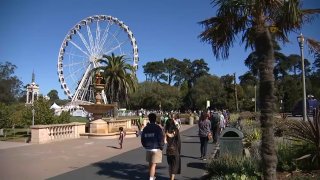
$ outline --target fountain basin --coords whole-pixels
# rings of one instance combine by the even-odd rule
[[[87,112],[95,114],[102,114],[106,113],[106,111],[113,109],[115,109],[113,108],[117,106],[114,104],[90,104],[88,105],[79,105],[84,108]]]

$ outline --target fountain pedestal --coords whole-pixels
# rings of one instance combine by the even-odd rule
[[[113,109],[115,105],[113,104],[93,104],[89,105],[79,105],[81,106],[88,112],[93,114],[94,120],[90,122],[89,131],[89,133],[108,134],[109,132],[108,123],[104,120],[102,118],[105,113],[109,110],[111,110]]]
[[[117,104],[106,104],[102,103],[102,96],[101,94],[105,86],[104,85],[106,84],[101,84],[102,77],[99,73],[97,74],[96,75],[96,81],[94,85],[95,93],[95,104],[83,105],[79,105],[81,106],[88,112],[93,114],[94,120],[89,123],[89,133],[85,133],[89,137],[98,137],[100,138],[112,136],[116,135],[118,132],[119,127],[123,127],[125,129],[131,129],[131,119],[120,120],[116,120],[115,117],[107,118],[104,117],[108,110],[113,110],[117,108]]]
[[[104,134],[108,134],[108,126],[107,122],[101,119],[97,119],[99,120],[95,120],[91,122],[90,121],[89,132],[91,133]]]

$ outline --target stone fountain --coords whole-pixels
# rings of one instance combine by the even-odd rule
[[[105,86],[106,85],[102,82],[103,78],[100,73],[97,73],[95,77],[94,89],[95,91],[95,104],[83,105],[79,105],[81,106],[88,112],[93,114],[93,121],[89,122],[89,133],[85,133],[89,137],[97,137],[104,138],[116,135],[118,127],[122,127],[125,129],[130,129],[131,127],[131,119],[122,120],[118,120],[114,117],[104,117],[105,114],[110,110],[114,110],[117,105],[115,104],[106,104],[102,103],[102,97],[101,93]]]

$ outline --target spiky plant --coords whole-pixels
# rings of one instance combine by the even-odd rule
[[[299,120],[295,121],[288,121],[288,131],[286,131],[286,133],[289,137],[292,140],[298,142],[306,142],[301,144],[307,144],[313,148],[308,148],[309,152],[301,157],[296,160],[298,160],[307,159],[305,158],[310,158],[312,163],[313,163],[317,166],[316,167],[320,168],[320,108],[318,107],[315,112],[315,117],[314,115],[313,120],[308,117],[306,121]],[[302,143],[298,143],[296,144],[300,144]]]

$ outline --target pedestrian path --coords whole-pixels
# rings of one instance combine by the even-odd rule
[[[118,143],[117,139],[109,139],[105,140],[97,139],[78,139],[39,145],[29,145],[4,149],[0,149],[0,160],[1,158],[0,169],[1,179],[58,179],[129,179],[147,179],[148,175],[147,163],[145,161],[145,150],[141,147],[140,138],[126,138],[123,149],[117,149]],[[184,125],[182,128],[181,138],[182,142],[182,151],[181,155],[182,163],[182,174],[175,177],[178,179],[198,179],[205,174],[205,169],[206,161],[199,160],[200,152],[200,148],[199,137],[197,137],[197,126]],[[164,179],[168,179],[168,168],[165,154],[162,163],[158,165],[157,174],[157,180]],[[214,148],[213,144],[209,144],[208,149],[211,154]]]
[[[4,141],[0,141],[0,149],[5,149],[17,147],[26,146],[30,145],[31,144],[20,142],[14,142]]]

